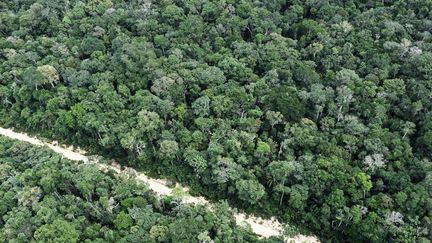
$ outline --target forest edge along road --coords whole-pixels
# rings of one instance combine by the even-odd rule
[[[13,132],[13,130],[0,127],[0,135],[26,142],[39,146],[46,146],[57,153],[61,154],[67,159],[75,161],[81,161],[88,163],[96,164],[101,169],[111,169],[119,173],[128,171],[132,171],[136,174],[136,178],[148,184],[150,189],[160,195],[173,195],[173,190],[166,185],[166,181],[159,179],[152,179],[142,173],[136,172],[130,168],[126,168],[122,171],[118,165],[108,165],[89,159],[84,151],[70,147],[65,148],[57,144],[57,142],[47,143],[43,142],[37,138],[31,137],[24,133]],[[248,216],[242,213],[237,213],[235,217],[238,224],[242,225],[246,224],[250,225],[253,232],[263,237],[267,237],[280,235],[283,227],[275,218],[269,219],[263,219],[259,217],[252,216]],[[320,242],[316,237],[310,236],[297,235],[296,237],[284,239],[288,242]],[[206,204],[210,203],[202,197],[196,197],[187,195],[181,198],[185,203]],[[182,190],[187,192],[188,188],[182,187]]]
[[[122,171],[119,166],[100,163],[96,161],[91,160],[86,156],[84,151],[77,149],[75,151],[73,147],[64,148],[55,142],[50,143],[46,143],[36,138],[28,136],[27,134],[15,132],[10,129],[5,129],[0,127],[0,135],[26,142],[35,145],[42,146],[46,146],[57,153],[61,154],[67,159],[75,161],[81,161],[88,163],[96,164],[101,169],[111,169],[119,173],[134,170],[130,168],[126,168]],[[254,233],[263,237],[267,237],[279,235],[282,230],[282,225],[274,218],[268,220],[253,216],[247,216],[242,213],[237,213],[235,217],[238,224],[242,225],[246,224],[250,225]],[[166,181],[159,179],[153,179],[148,177],[142,173],[136,172],[136,178],[148,184],[150,189],[160,195],[173,195],[173,190],[166,185]],[[286,239],[287,242],[320,242],[317,238],[310,236],[297,235],[296,237]],[[206,204],[210,203],[202,197],[194,197],[189,195],[181,198],[185,203]],[[181,188],[185,191],[188,191],[188,188]]]

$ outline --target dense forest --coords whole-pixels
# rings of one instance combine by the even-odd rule
[[[119,159],[124,164],[160,177],[168,177],[190,185],[195,192],[213,199],[225,199],[240,208],[264,215],[272,215],[302,230],[311,231],[324,241],[343,242],[429,242],[432,237],[432,29],[432,0],[269,0],[263,1],[241,0],[6,0],[0,3],[0,124],[83,147],[96,153]],[[101,181],[113,180],[101,175]]]
[[[103,173],[94,165],[77,165],[44,148],[36,147],[0,137],[0,242],[166,242],[198,242],[202,243],[221,242],[261,242],[249,231],[236,225],[233,215],[226,203],[217,203],[211,212],[204,205],[190,206],[170,197],[161,198],[154,195],[145,184],[140,184],[126,175],[119,177],[112,172]],[[275,239],[262,242],[280,242]]]

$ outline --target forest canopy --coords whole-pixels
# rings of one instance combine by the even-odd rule
[[[0,2],[0,121],[2,125],[81,146],[93,152],[116,158],[126,165],[190,185],[195,192],[213,199],[227,199],[236,207],[267,216],[276,216],[282,221],[311,232],[325,240],[337,242],[428,242],[432,237],[432,67],[432,0],[357,0],[281,0],[265,1],[243,0],[80,0],[8,0]]]

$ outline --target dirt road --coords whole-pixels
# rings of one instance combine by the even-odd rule
[[[15,132],[10,129],[5,129],[0,127],[0,134],[10,138],[30,143],[34,145],[42,146],[46,146],[70,160],[77,161],[83,161],[87,163],[92,163],[97,165],[102,169],[112,169],[119,173],[131,173],[135,174],[137,179],[142,181],[148,184],[150,189],[161,195],[173,195],[173,190],[167,186],[166,180],[149,178],[145,174],[137,172],[130,168],[126,168],[122,171],[116,164],[110,165],[97,162],[99,161],[90,160],[84,151],[70,147],[66,147],[58,145],[57,142],[45,143],[38,139],[27,135],[27,134]],[[235,215],[238,224],[243,225],[247,224],[250,225],[254,233],[263,237],[275,236],[280,234],[283,227],[277,220],[273,218],[269,220],[263,219],[259,217],[250,216],[240,213]],[[287,242],[320,242],[317,238],[310,236],[298,235],[292,238],[286,239]],[[204,198],[186,195],[182,199],[185,203],[206,204],[212,205]],[[190,189],[182,187],[182,190],[186,192]]]

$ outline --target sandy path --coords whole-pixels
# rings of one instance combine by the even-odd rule
[[[70,160],[77,161],[83,161],[87,163],[94,163],[104,170],[111,169],[119,173],[131,173],[135,175],[137,179],[142,181],[148,184],[150,189],[160,195],[173,195],[173,190],[167,186],[165,180],[148,178],[145,174],[136,172],[136,171],[130,168],[126,168],[122,171],[117,164],[108,165],[89,159],[82,150],[76,150],[72,147],[67,148],[60,146],[55,142],[51,143],[45,143],[38,139],[29,136],[23,133],[17,133],[10,129],[5,129],[0,127],[0,134],[10,138],[30,143],[34,145],[42,146],[46,146]],[[267,220],[258,217],[250,216],[240,213],[235,215],[236,220],[239,225],[250,225],[254,233],[263,237],[267,237],[280,235],[283,226],[274,218]],[[320,242],[317,238],[309,236],[298,235],[292,238],[284,239],[288,242]],[[185,203],[206,204],[210,203],[205,198],[186,195],[182,199]],[[190,189],[182,187],[183,191],[187,192]]]

